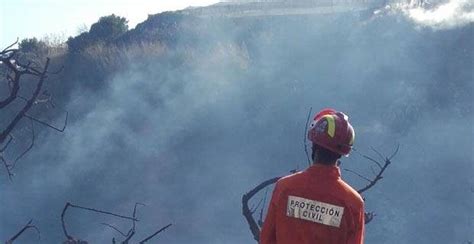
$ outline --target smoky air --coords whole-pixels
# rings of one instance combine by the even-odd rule
[[[399,143],[400,149],[380,183],[364,194],[366,208],[378,214],[366,228],[366,243],[398,244],[403,243],[466,243],[473,240],[473,145],[473,85],[474,27],[470,19],[453,19],[451,23],[429,21],[394,5],[390,8],[382,6],[366,11],[316,14],[231,17],[203,17],[177,12],[154,15],[110,44],[95,44],[74,53],[69,49],[63,59],[51,60],[66,65],[61,74],[50,78],[49,90],[56,98],[57,109],[41,117],[58,126],[63,123],[65,109],[69,112],[68,126],[63,134],[38,126],[35,146],[17,165],[12,183],[2,168],[0,196],[0,238],[8,238],[32,217],[41,231],[41,241],[33,232],[23,236],[21,243],[61,243],[65,240],[59,217],[66,202],[130,215],[136,202],[147,204],[138,209],[137,237],[142,238],[169,223],[174,224],[150,243],[254,243],[253,238],[242,215],[241,196],[265,179],[288,174],[291,169],[303,169],[308,165],[302,141],[309,107],[315,111],[332,106],[348,115],[356,133],[354,146],[358,152],[372,154],[371,147],[389,155]],[[101,224],[108,223],[124,230],[130,227],[129,221],[72,209],[67,214],[68,228],[72,235],[93,243],[111,243],[112,237],[119,237],[116,231]],[[370,176],[372,163],[354,151],[348,158],[343,158],[341,166]],[[342,169],[342,177],[354,187],[363,187],[368,182]],[[2,123],[11,115],[1,112]],[[254,203],[265,196],[263,190]],[[430,6],[426,10],[435,11],[437,6]]]

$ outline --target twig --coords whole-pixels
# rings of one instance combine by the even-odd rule
[[[19,38],[17,37],[16,41],[10,45],[6,47],[6,48],[1,51],[1,53],[3,53],[7,51],[9,49],[15,45],[19,42]]]
[[[265,192],[263,204],[262,208],[260,210],[258,224],[261,228],[263,225],[263,214],[266,204],[267,197],[268,191],[268,187]]]
[[[3,147],[0,149],[0,153],[4,152],[11,142],[12,142],[13,138],[10,134],[8,135],[9,139],[5,144],[4,147]]]
[[[251,208],[251,213],[254,214],[258,208],[259,208],[262,203],[264,199],[263,198],[261,199],[260,200],[257,204],[257,205]]]
[[[352,170],[348,169],[344,169],[344,170],[352,173],[369,182],[373,181],[364,176]]]
[[[11,172],[11,164],[10,166],[2,155],[0,155],[0,159],[3,163],[8,175],[10,181],[12,181],[12,177],[15,175]]]
[[[32,220],[33,222],[32,218],[22,229],[7,241],[6,240],[6,244],[10,244],[12,243],[27,230],[30,229],[34,229],[38,234],[38,238],[41,239],[41,234],[38,228],[34,225],[32,225]]]
[[[110,228],[121,234],[121,235],[125,237],[128,235],[126,234],[121,231],[116,227],[110,224],[106,223],[101,223],[101,224]]]
[[[126,236],[126,239],[121,243],[125,244],[129,244],[128,243],[131,239],[136,233],[136,221],[132,220],[132,226],[130,230],[128,232]],[[132,216],[134,217],[132,218],[136,218],[137,208],[140,204],[142,206],[146,206],[145,204],[136,202],[138,203],[135,203]]]
[[[13,169],[18,161],[25,155],[34,147],[35,141],[35,136],[36,138],[34,127],[33,120],[30,119],[31,125],[30,124],[31,130],[32,135],[31,142],[28,148],[19,155],[14,161],[11,169]]]
[[[364,215],[365,218],[364,219],[365,224],[367,224],[371,222],[376,215],[374,212],[366,212]]]
[[[369,180],[369,184],[362,188],[358,190],[357,190],[360,194],[366,191],[372,187],[380,180],[383,178],[382,176],[384,172],[391,163],[391,159],[398,153],[399,149],[399,145],[398,144],[396,149],[389,158],[385,158],[385,161],[383,165],[379,162],[374,160],[380,168],[380,170],[376,176],[371,180]],[[371,158],[367,156],[362,154],[365,158],[371,159]],[[371,162],[373,160],[372,158]]]
[[[281,177],[275,177],[261,183],[247,193],[242,196],[242,213],[247,221],[248,224],[251,232],[253,236],[256,241],[259,241],[260,229],[259,225],[257,223],[253,217],[253,214],[250,209],[248,205],[250,199],[257,193],[268,186],[273,184],[277,182]]]
[[[55,130],[59,132],[64,132],[67,126],[68,120],[68,113],[66,110],[66,114],[64,124],[62,128],[58,128],[49,124],[46,122],[42,121],[30,116],[31,115],[25,114],[25,117],[30,119],[38,123],[48,127]]]
[[[150,240],[160,233],[165,230],[171,226],[172,226],[172,224],[168,224],[168,225],[160,229],[154,233],[150,236],[139,242],[139,244],[142,244]]]
[[[310,119],[310,118],[312,111],[312,107],[310,107],[307,118],[306,122],[305,129],[303,137],[304,148],[308,163],[308,166],[310,166],[312,162],[311,161],[308,150],[307,145],[307,139],[308,127]]]
[[[9,135],[16,125],[25,115],[33,105],[41,90],[45,79],[50,60],[48,57],[47,60],[43,70],[40,76],[40,79],[36,87],[32,96],[25,105],[17,114],[15,117],[8,125],[0,134],[0,142],[1,142]]]
[[[392,160],[398,153],[399,152],[400,144],[397,144],[397,148],[396,149],[391,155],[388,159],[388,160]]]
[[[385,158],[379,151],[372,147],[370,147],[372,151],[373,151],[379,156],[382,161],[386,160],[385,159]]]
[[[139,221],[136,218],[132,217],[125,216],[109,212],[91,208],[85,207],[80,206],[72,204],[68,202],[67,202],[61,214],[61,219],[63,231],[68,240],[73,240],[73,237],[68,234],[66,226],[64,219],[66,212],[69,207],[81,209],[90,211],[103,214],[109,215],[120,218],[127,219],[135,221]]]
[[[376,160],[371,157],[368,156],[361,153],[355,148],[353,146],[353,151],[357,153],[361,156],[371,161],[372,162],[374,162],[381,170],[382,166],[381,163],[380,163]]]

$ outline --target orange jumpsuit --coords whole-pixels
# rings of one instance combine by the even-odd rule
[[[340,178],[340,169],[336,166],[328,166],[316,164],[301,172],[280,179],[276,184],[265,221],[260,236],[260,244],[363,244],[364,236],[364,205],[363,200],[357,192]]]

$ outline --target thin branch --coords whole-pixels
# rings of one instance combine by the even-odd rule
[[[378,155],[383,162],[385,159],[385,157],[377,150],[371,146],[370,149],[376,153]]]
[[[72,204],[68,202],[67,202],[63,210],[61,215],[61,219],[63,231],[68,240],[72,240],[74,238],[68,234],[66,226],[64,219],[66,212],[69,207],[81,209],[98,213],[109,215],[120,218],[127,219],[135,221],[139,221],[136,218],[132,217],[125,216],[109,212],[96,209],[92,208],[84,207]]]
[[[66,110],[66,114],[64,124],[62,128],[58,128],[48,123],[35,118],[27,114],[24,115],[25,117],[30,119],[38,123],[48,127],[55,130],[59,132],[64,132],[67,126],[68,120],[68,113]]]
[[[304,136],[303,138],[304,148],[308,163],[308,166],[310,166],[312,162],[311,161],[308,150],[307,145],[307,139],[308,127],[310,119],[310,118],[312,111],[312,107],[310,107],[307,117],[305,128]]]
[[[13,138],[10,134],[8,135],[9,139],[5,144],[4,147],[3,147],[0,149],[0,153],[4,152],[11,142],[12,142]]]
[[[73,237],[68,234],[65,222],[64,220],[65,214],[69,206],[70,206],[72,205],[68,202],[67,202],[61,214],[61,218],[62,228],[65,235],[68,240],[73,240]]]
[[[15,45],[19,42],[19,38],[17,37],[16,41],[10,45],[6,47],[6,48],[1,51],[1,53],[8,52],[6,51]]]
[[[167,225],[157,231],[148,237],[143,240],[138,243],[141,244],[142,244],[150,240],[160,233],[165,230],[171,226],[173,225],[171,223]]]
[[[379,162],[371,157],[368,156],[359,152],[356,148],[353,148],[353,151],[357,153],[361,156],[376,164],[380,169],[383,167],[380,162]]]
[[[352,170],[348,169],[344,169],[344,170],[352,173],[369,182],[373,181],[364,176]]]
[[[3,163],[4,166],[6,170],[10,181],[12,181],[12,179],[14,175],[11,171],[11,164],[10,166],[2,155],[0,155],[0,159]]]
[[[391,159],[398,153],[399,149],[399,144],[396,149],[389,158],[385,158],[385,161],[383,165],[379,162],[373,159],[366,155],[361,154],[363,155],[362,156],[372,161],[373,160],[380,166],[380,170],[376,176],[371,180],[370,179],[369,184],[362,188],[357,191],[360,193],[362,193],[366,191],[372,187],[380,180],[383,178],[382,176],[384,172],[391,163]]]
[[[254,214],[258,208],[259,208],[262,203],[264,199],[262,197],[259,202],[254,206],[251,208],[251,213]]]
[[[268,191],[268,187],[265,192],[263,204],[262,208],[260,210],[258,222],[258,224],[261,228],[263,225],[263,214],[266,204],[267,197]]]
[[[399,152],[400,144],[397,144],[397,148],[396,149],[391,155],[388,159],[388,160],[392,160],[398,153]]]
[[[124,244],[128,244],[128,243],[131,239],[136,233],[136,221],[132,221],[132,226],[130,230],[128,232],[126,236],[126,239],[121,243]],[[136,218],[137,211],[137,207],[140,205],[142,206],[146,206],[145,204],[136,202],[138,203],[135,203],[132,216],[134,217],[132,218]]]
[[[101,224],[110,228],[121,234],[121,235],[125,237],[128,235],[126,234],[121,231],[116,227],[110,224],[106,223],[101,223]]]
[[[48,57],[42,73],[40,77],[40,79],[32,96],[28,101],[25,106],[21,109],[15,117],[9,124],[0,134],[0,142],[2,142],[11,132],[19,121],[21,120],[33,105],[41,90],[45,79],[50,60]]]
[[[0,109],[4,108],[5,107],[15,100],[17,96],[20,89],[20,79],[21,75],[16,69],[10,62],[9,60],[5,61],[4,62],[8,68],[13,71],[14,75],[14,78],[9,75],[7,75],[7,81],[8,79],[11,85],[10,92],[9,96],[2,100],[0,100]]]
[[[364,219],[365,224],[367,224],[371,222],[376,215],[374,212],[366,212],[364,215],[365,218]]]
[[[377,174],[374,169],[373,166],[370,166],[371,171],[374,176],[377,175]]]
[[[30,229],[34,229],[38,234],[39,239],[41,239],[41,234],[38,228],[34,225],[32,225],[32,220],[33,222],[32,218],[23,228],[6,242],[6,244],[10,244],[12,243],[27,230]]]
[[[139,205],[142,206],[146,206],[145,204],[137,202],[137,204],[136,202],[134,206],[133,215],[132,213],[133,218],[136,218],[137,208]],[[136,221],[134,220],[132,221],[133,223],[132,229],[135,230],[136,225]]]
[[[256,241],[259,241],[260,229],[259,225],[257,223],[253,217],[253,214],[248,205],[250,199],[257,193],[268,186],[273,184],[277,182],[281,177],[275,177],[261,183],[247,193],[242,196],[242,213],[247,221],[248,224],[251,232],[253,236]]]
[[[30,126],[32,135],[31,136],[31,142],[28,148],[24,151],[15,159],[13,163],[12,168],[13,169],[18,161],[25,155],[34,147],[35,141],[35,136],[36,138],[34,127],[33,120],[30,119],[31,124]]]
[[[136,234],[135,230],[132,230],[128,235],[128,237],[121,243],[124,244],[128,244],[128,243],[132,237]]]
[[[69,203],[69,206],[73,208],[76,208],[91,211],[103,214],[109,215],[120,218],[136,221],[140,221],[138,219],[131,217],[117,214],[106,211],[96,209],[92,208],[84,207],[76,205]]]

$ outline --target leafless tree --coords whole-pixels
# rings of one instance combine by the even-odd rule
[[[93,212],[112,216],[118,218],[124,219],[132,221],[132,226],[127,233],[119,230],[119,228],[107,223],[103,223],[101,224],[112,229],[120,234],[124,239],[124,240],[119,243],[124,244],[129,244],[132,238],[136,233],[136,222],[140,221],[136,217],[138,205],[145,206],[141,203],[136,203],[134,207],[132,216],[126,216],[92,208],[84,207],[77,205],[72,204],[68,202],[63,209],[61,216],[61,221],[64,234],[66,236],[67,240],[62,243],[65,244],[87,244],[88,242],[83,240],[77,239],[69,234],[65,220],[66,213],[69,208],[75,208]],[[172,226],[172,224],[168,224],[142,240],[137,243],[143,244],[154,238],[159,234],[165,230]],[[117,243],[117,239],[113,238],[111,243]]]
[[[22,227],[19,231],[8,240],[4,243],[7,244],[11,244],[15,241],[23,234],[28,230],[31,229],[35,230],[38,235],[39,240],[40,238],[40,232],[38,228],[34,225],[32,224],[33,220],[31,219],[27,224]]]
[[[53,105],[51,93],[44,89],[44,84],[49,75],[59,73],[62,68],[54,72],[50,72],[50,59],[46,58],[44,64],[27,58],[23,58],[21,51],[16,48],[12,48],[18,43],[18,39],[16,42],[0,51],[0,82],[5,81],[8,88],[6,96],[0,98],[0,111],[5,111],[7,107],[11,107],[17,102],[23,103],[17,111],[15,111],[13,116],[0,130],[0,160],[7,172],[10,181],[14,175],[12,172],[17,162],[33,148],[35,143],[35,133],[34,124],[36,123],[49,128],[60,132],[64,131],[67,125],[67,121],[68,113],[66,112],[64,125],[60,128],[54,126],[44,121],[34,117],[30,113],[35,106],[39,104],[49,104]],[[31,143],[22,152],[12,160],[7,159],[5,155],[7,150],[15,139],[13,132],[24,118],[30,121]],[[21,95],[23,85],[30,80],[26,78],[32,78],[37,81],[30,95]]]

